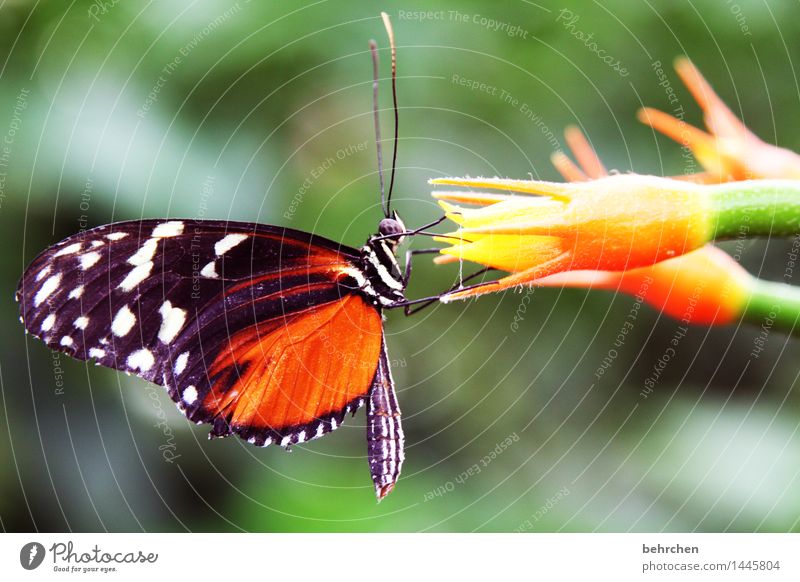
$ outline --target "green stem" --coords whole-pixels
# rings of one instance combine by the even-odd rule
[[[713,239],[718,240],[766,236],[790,236],[800,233],[800,181],[786,180],[756,180],[728,183],[713,187],[710,194],[716,217],[713,233]]]
[[[744,308],[743,320],[762,327],[765,332],[775,329],[783,331],[795,336],[800,336],[800,287],[787,284],[760,280],[754,278],[752,282],[751,293]]]

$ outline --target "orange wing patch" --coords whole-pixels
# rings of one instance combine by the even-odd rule
[[[351,295],[331,303],[244,329],[230,338],[228,347],[218,355],[207,371],[213,384],[202,406],[208,414],[225,419],[234,432],[267,432],[274,438],[284,438],[302,431],[320,430],[318,434],[304,434],[300,441],[331,431],[330,418],[342,417],[349,405],[367,396],[378,365],[381,347],[382,323],[379,313],[359,296]],[[329,425],[318,428],[325,419]]]

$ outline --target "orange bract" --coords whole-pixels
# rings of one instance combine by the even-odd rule
[[[709,134],[658,110],[647,108],[640,109],[638,116],[641,121],[691,149],[695,156],[705,169],[707,173],[695,175],[696,179],[706,182],[721,182],[763,178],[800,178],[800,156],[793,152],[764,142],[753,133],[739,120],[714,91],[696,67],[687,58],[678,58],[675,63],[675,69],[703,111]]]

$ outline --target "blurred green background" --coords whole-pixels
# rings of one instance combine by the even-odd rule
[[[363,411],[330,436],[292,450],[256,449],[236,439],[206,441],[207,429],[186,422],[160,387],[57,355],[24,334],[12,295],[24,267],[41,249],[80,229],[127,218],[176,216],[259,221],[309,230],[351,245],[361,245],[380,220],[372,124],[368,38],[388,46],[378,14],[382,8],[393,17],[399,50],[400,146],[395,205],[409,226],[438,217],[426,180],[439,175],[493,175],[558,179],[547,158],[563,145],[563,126],[578,123],[611,169],[660,174],[691,172],[692,163],[677,145],[635,122],[635,110],[645,104],[669,111],[682,106],[688,122],[702,123],[698,109],[670,67],[676,55],[689,55],[748,126],[767,141],[800,151],[800,88],[796,63],[800,50],[800,8],[788,0],[600,2],[357,1],[35,2],[16,0],[0,7],[0,315],[2,319],[0,467],[0,524],[4,530],[79,531],[783,531],[800,529],[800,436],[798,432],[798,341],[771,332],[762,353],[752,355],[761,328],[690,329],[647,399],[640,392],[680,325],[643,306],[624,346],[613,341],[636,304],[629,296],[555,289],[490,297],[466,304],[440,305],[409,319],[390,311],[386,326],[407,436],[407,459],[399,486],[383,503],[376,505],[365,457]],[[782,279],[791,240],[741,242],[736,250],[747,268],[765,278]],[[445,288],[458,276],[457,268],[434,267],[426,257],[416,262],[409,297],[423,296]],[[621,65],[608,67],[576,34],[587,35]],[[390,135],[389,86],[383,83],[384,135]],[[679,102],[674,103],[655,71],[660,60]],[[465,87],[460,79],[485,83],[484,90]],[[423,20],[420,10],[442,11]],[[612,363],[596,378],[613,349]]]

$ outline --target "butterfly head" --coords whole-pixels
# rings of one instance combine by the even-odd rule
[[[396,211],[392,211],[392,216],[382,219],[379,224],[378,231],[378,235],[386,238],[384,239],[393,250],[403,241],[407,232],[405,225]]]

